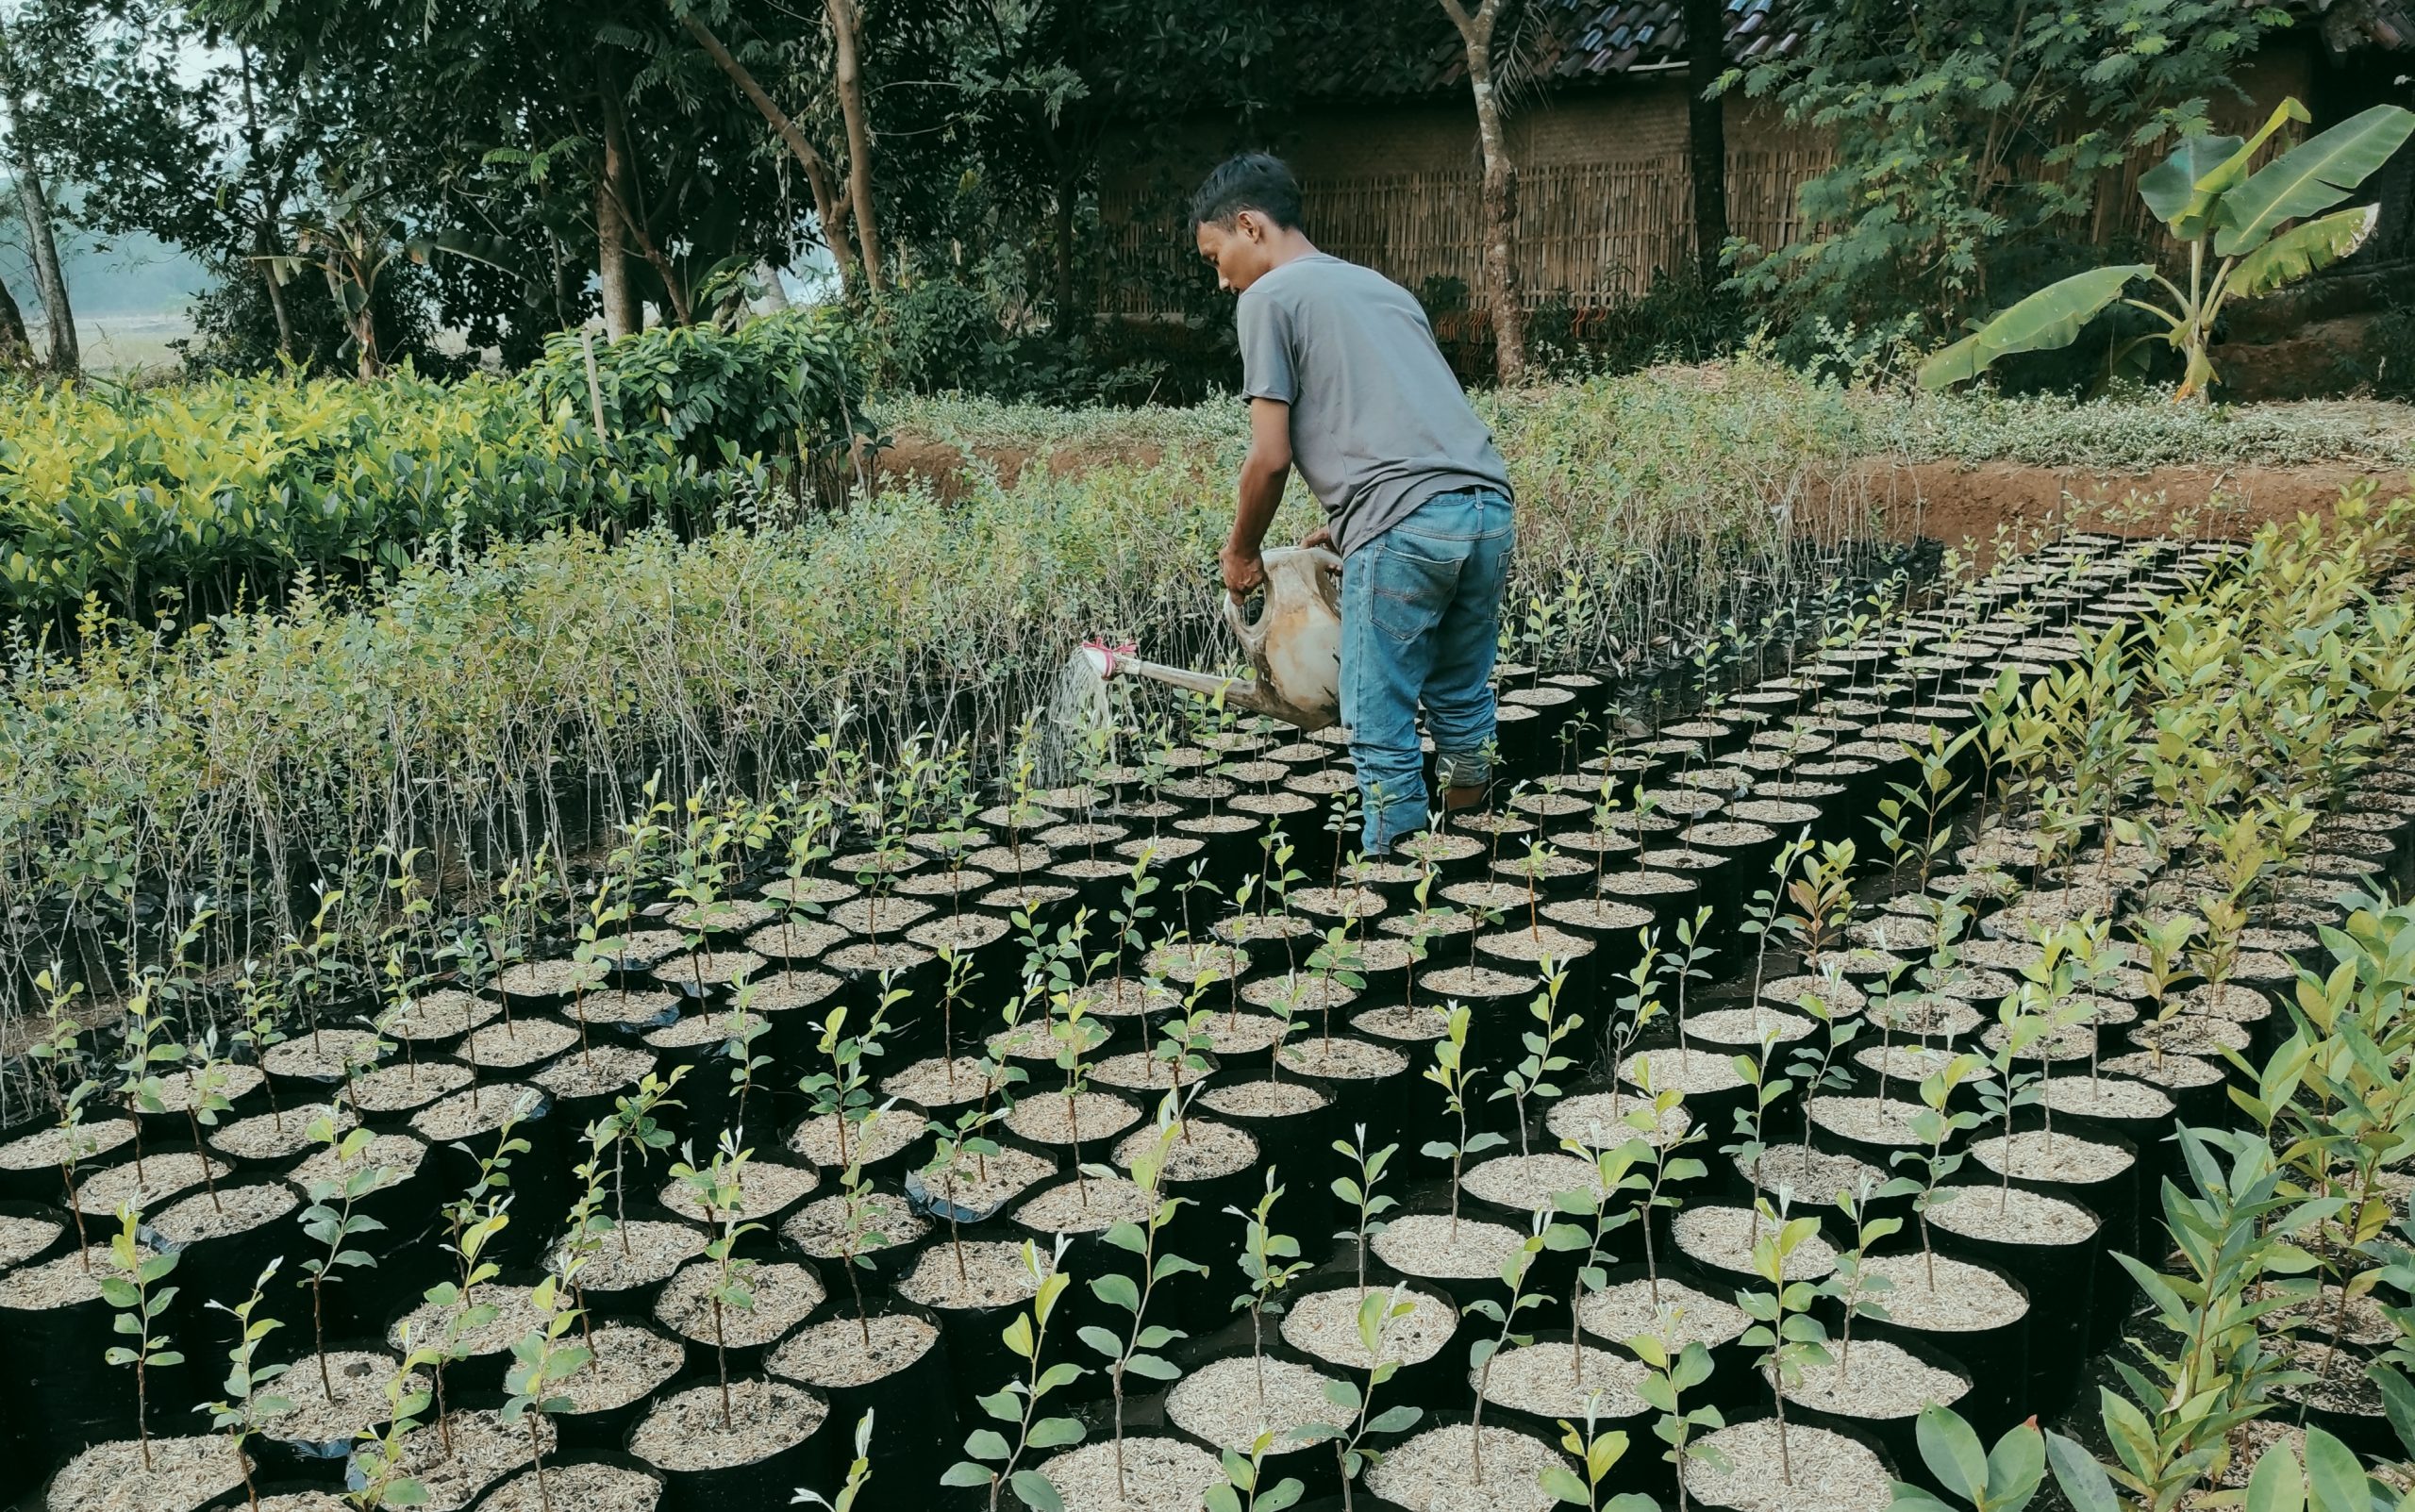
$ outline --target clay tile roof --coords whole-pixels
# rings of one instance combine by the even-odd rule
[[[1530,30],[1521,37],[1520,50],[1533,78],[1575,85],[1612,78],[1632,70],[1682,65],[1688,49],[1682,0],[1535,0]],[[1421,52],[1423,62],[1403,70],[1369,72],[1342,58],[1310,88],[1327,97],[1428,93],[1464,88],[1465,61],[1458,37],[1444,24],[1435,28],[1433,42]],[[1804,0],[1724,0],[1726,52],[1736,61],[1792,52],[1802,34],[1794,20]]]
[[[1686,57],[1687,40],[1682,3],[1670,0],[1541,0],[1542,37],[1535,49],[1543,74],[1558,78],[1605,77],[1641,67],[1681,63]],[[1740,60],[1757,42],[1760,52],[1790,52],[1800,34],[1789,23],[1800,0],[1724,0],[1727,55]]]

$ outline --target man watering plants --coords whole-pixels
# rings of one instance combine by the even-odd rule
[[[1341,704],[1363,799],[1363,850],[1374,856],[1429,822],[1416,718],[1422,704],[1435,746],[1444,809],[1474,807],[1486,795],[1497,715],[1490,681],[1515,523],[1506,464],[1437,346],[1424,312],[1410,293],[1377,273],[1320,252],[1301,228],[1301,192],[1289,168],[1268,154],[1243,154],[1216,168],[1194,194],[1190,211],[1198,250],[1239,298],[1237,322],[1253,439],[1240,475],[1238,514],[1221,557],[1224,584],[1238,601],[1265,583],[1260,547],[1295,466],[1327,517],[1302,545],[1329,547],[1343,558]]]

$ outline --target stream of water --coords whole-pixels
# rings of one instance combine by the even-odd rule
[[[1044,788],[1065,787],[1078,780],[1086,751],[1093,752],[1090,759],[1094,762],[1096,744],[1111,736],[1116,726],[1113,692],[1083,651],[1072,652],[1059,673],[1039,723],[1036,756],[1038,784]]]

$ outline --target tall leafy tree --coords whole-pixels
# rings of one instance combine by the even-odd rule
[[[1802,186],[1798,202],[1807,233],[1783,248],[1734,247],[1740,285],[1803,324],[1814,316],[1871,325],[1908,309],[1925,338],[1952,331],[1966,315],[1990,307],[2007,274],[2019,286],[2105,230],[2096,224],[2100,197],[2128,159],[2211,131],[2214,102],[2240,97],[2231,75],[2288,17],[2279,8],[2220,0],[2080,0],[2046,7],[2007,0],[1952,0],[1908,7],[1894,0],[1824,0],[1792,55],[1757,61],[1741,75],[1746,94],[1776,104],[1790,123],[1833,134],[1837,164]]]
[[[42,149],[39,118],[48,82],[63,60],[75,57],[82,42],[75,13],[0,4],[0,149],[23,221],[39,299],[43,308],[49,366],[58,372],[74,373],[80,365],[79,342],[58,249],[58,208]]]

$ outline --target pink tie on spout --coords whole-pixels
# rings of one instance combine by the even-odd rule
[[[1119,660],[1135,656],[1138,649],[1136,640],[1110,645],[1103,637],[1083,641],[1080,649],[1095,673],[1103,681],[1115,675]]]

